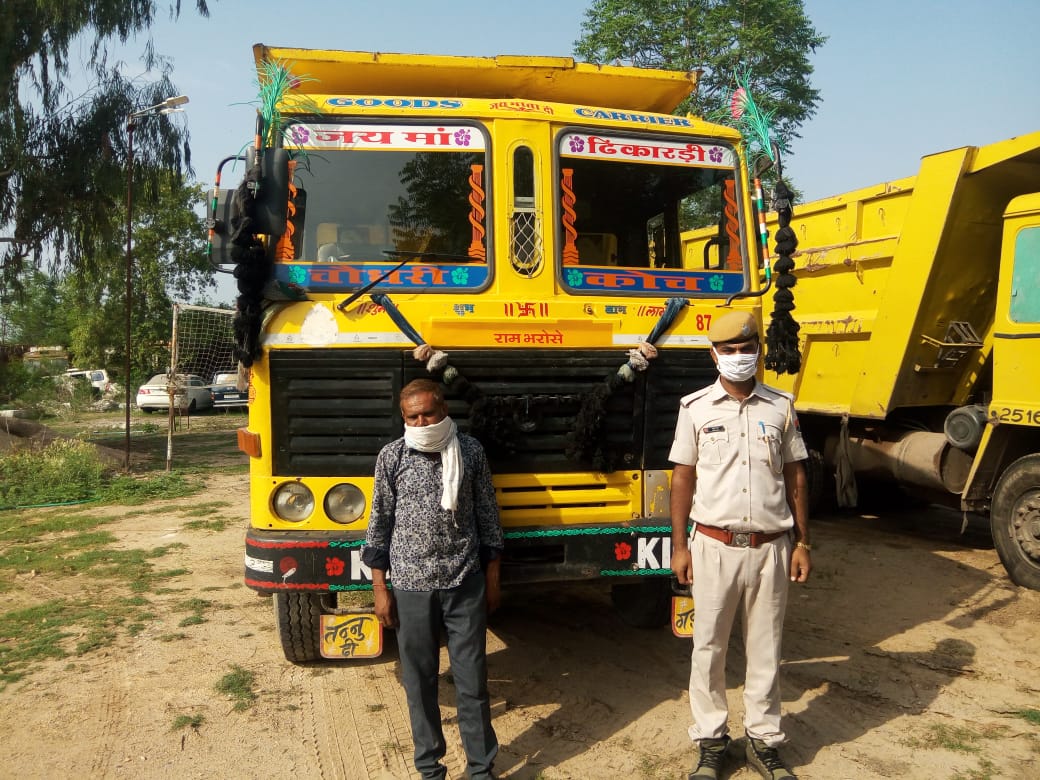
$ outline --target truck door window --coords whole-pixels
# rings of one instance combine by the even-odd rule
[[[731,147],[707,143],[601,135],[572,131],[561,134],[558,141],[560,261],[564,285],[580,292],[602,286],[635,293],[668,290],[690,294],[714,295],[740,291],[744,288],[747,254],[741,225],[736,156]],[[582,271],[585,266],[636,269],[649,273],[607,274]]]
[[[532,276],[540,269],[542,262],[542,253],[537,214],[535,209],[534,176],[534,154],[529,146],[518,146],[513,153],[513,205],[510,221],[510,258],[513,269],[524,276]]]
[[[423,278],[414,269],[425,264],[472,266],[487,266],[488,225],[486,140],[480,127],[465,125],[363,124],[299,123],[289,126],[286,135],[295,145],[295,186],[306,193],[305,218],[293,220],[295,257],[278,259],[296,265],[289,272],[277,268],[276,273],[311,289],[348,290],[368,281],[377,268],[398,263],[394,252],[416,253],[416,260],[408,265],[413,274],[397,273],[381,284],[381,288],[436,285],[446,274],[432,271]],[[470,288],[487,282],[488,272],[455,274],[453,289]],[[334,268],[307,268],[309,263],[326,264]]]
[[[1040,228],[1033,227],[1021,230],[1016,236],[1011,296],[1009,311],[1010,319],[1017,322],[1035,323],[1040,321],[1040,297],[1034,293],[1040,285]]]

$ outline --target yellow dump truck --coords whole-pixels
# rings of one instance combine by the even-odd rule
[[[396,395],[412,378],[429,377],[444,383],[452,418],[483,443],[491,464],[505,536],[503,583],[598,581],[610,585],[617,606],[632,623],[666,622],[670,604],[669,452],[680,397],[716,380],[706,332],[723,304],[761,316],[761,264],[744,150],[737,130],[669,113],[696,88],[696,74],[589,64],[554,57],[457,57],[257,47],[253,51],[261,84],[284,84],[283,93],[265,95],[275,110],[261,113],[243,181],[233,192],[215,189],[211,205],[212,257],[219,264],[233,264],[240,290],[236,320],[240,360],[249,370],[249,425],[238,432],[240,445],[250,456],[251,527],[245,538],[245,583],[273,596],[282,647],[290,661],[369,656],[379,653],[379,625],[358,601],[371,587],[371,573],[361,561],[376,453],[404,429]],[[693,261],[685,262],[680,233],[700,228],[714,233]]]
[[[791,225],[797,235],[795,315],[801,326],[802,370],[795,376],[768,375],[765,380],[795,394],[803,431],[814,453],[813,480],[818,487],[834,475],[840,504],[853,504],[857,480],[889,481],[934,501],[989,515],[996,550],[1014,583],[1040,590],[1040,132],[984,146],[955,149],[923,157],[918,175],[795,206]]]

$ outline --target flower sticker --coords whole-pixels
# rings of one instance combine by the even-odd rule
[[[292,143],[299,145],[307,143],[310,138],[310,132],[308,128],[300,125],[296,125],[292,127],[290,134],[290,139]]]
[[[308,280],[308,272],[301,266],[295,265],[290,267],[288,272],[289,282],[300,285],[305,285]]]
[[[455,145],[467,147],[471,144],[471,130],[464,128],[457,130],[454,134]]]
[[[327,576],[333,577],[342,575],[345,570],[345,562],[341,559],[337,557],[329,557],[331,558],[326,558],[325,565]]]
[[[575,287],[579,286],[583,283],[584,277],[583,273],[575,269],[569,269],[566,274],[566,281],[569,286]]]
[[[616,543],[614,547],[614,552],[616,560],[619,561],[630,560],[632,553],[632,547],[627,543],[621,542],[623,543]]]
[[[453,270],[451,274],[451,279],[453,284],[462,286],[468,284],[469,269],[460,267]]]
[[[575,153],[584,151],[585,146],[585,142],[583,138],[579,136],[572,136],[569,140],[570,151]]]
[[[716,292],[720,292],[724,289],[725,283],[724,277],[720,274],[714,274],[709,279],[709,285],[712,290]]]
[[[708,154],[710,160],[717,164],[723,162],[723,151],[718,147],[711,147]]]

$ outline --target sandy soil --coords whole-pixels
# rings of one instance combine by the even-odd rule
[[[411,778],[411,744],[394,642],[377,661],[294,666],[284,661],[275,633],[271,601],[241,586],[245,477],[217,476],[203,497],[160,503],[106,526],[126,547],[147,548],[183,542],[162,559],[162,567],[189,570],[162,593],[149,595],[158,617],[142,632],[94,652],[45,665],[0,694],[3,753],[0,777],[185,778]],[[1040,593],[1020,590],[1009,584],[982,528],[960,535],[960,516],[935,510],[900,516],[842,518],[815,522],[814,579],[793,594],[787,625],[783,694],[789,743],[785,754],[802,778],[1034,778],[1040,776],[1040,727],[1017,714],[1040,705]],[[644,632],[627,628],[613,615],[604,594],[593,588],[509,590],[488,634],[494,721],[502,746],[497,768],[506,778],[684,778],[695,754],[686,734],[688,645],[665,629]],[[24,574],[0,599],[2,610],[79,591],[80,583]],[[256,674],[257,701],[240,712],[214,686],[235,664]],[[226,500],[230,527],[218,532],[186,529],[191,505]],[[452,718],[452,695],[445,662],[441,704],[448,724],[450,776],[461,777],[464,764]],[[736,640],[730,654],[731,728],[740,734],[742,654]],[[185,614],[176,607],[192,596],[212,601],[203,624],[180,627]],[[172,729],[179,715],[202,715],[200,728]],[[750,779],[755,773],[735,760],[725,776]]]

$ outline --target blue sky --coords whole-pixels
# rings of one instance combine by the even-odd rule
[[[914,174],[922,155],[966,145],[982,145],[1040,129],[1040,46],[1040,3],[1035,0],[805,0],[806,15],[828,40],[813,56],[813,83],[823,94],[816,116],[805,124],[784,169],[809,200]],[[489,56],[499,54],[571,55],[589,0],[455,0],[449,3],[403,0],[278,3],[267,0],[211,0],[211,18],[198,18],[192,0],[182,0],[183,15],[175,24],[164,19],[153,30],[157,50],[174,59],[173,81],[191,100],[182,118],[190,130],[194,165],[199,182],[212,183],[218,160],[235,153],[252,138],[255,88],[251,45],[258,42],[278,46]],[[135,73],[136,57],[143,41],[126,48],[129,73]],[[225,186],[236,178],[225,174]]]

